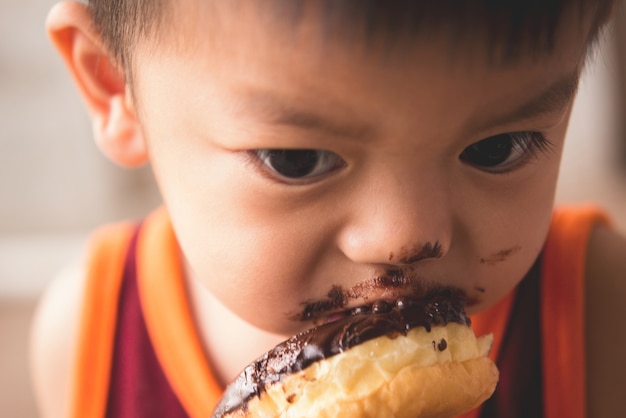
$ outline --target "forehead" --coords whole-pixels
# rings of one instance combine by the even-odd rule
[[[418,72],[426,73],[433,68],[444,68],[452,74],[476,81],[502,73],[507,74],[532,71],[544,72],[544,77],[554,73],[574,71],[583,61],[590,34],[594,25],[594,16],[582,16],[580,8],[574,7],[543,16],[543,20],[550,20],[555,26],[544,25],[544,36],[536,23],[523,30],[503,31],[509,36],[494,37],[493,28],[488,25],[475,25],[481,19],[492,19],[497,11],[486,17],[471,16],[464,25],[457,25],[454,19],[410,19],[412,27],[392,29],[390,14],[409,25],[396,9],[386,11],[380,23],[370,25],[366,12],[350,17],[345,16],[347,8],[339,12],[326,4],[351,4],[354,11],[354,2],[344,0],[340,2],[293,0],[277,0],[270,2],[235,0],[229,2],[182,0],[176,3],[171,31],[150,51],[154,53],[174,52],[187,60],[204,60],[208,73],[223,67],[252,70],[255,62],[281,62],[280,73],[301,71],[306,76],[328,77],[330,69],[336,78],[341,72],[369,74],[370,79],[407,77]],[[503,28],[510,23],[510,16],[494,24]],[[372,1],[360,0],[364,6]],[[339,24],[349,20],[354,24]],[[378,28],[368,30],[373,25]]]
[[[183,0],[177,7],[175,22],[177,37],[164,40],[160,48],[143,57],[160,61],[152,68],[161,73],[158,83],[169,82],[173,90],[187,89],[184,96],[193,98],[195,103],[203,101],[205,110],[212,105],[211,98],[222,94],[228,109],[248,108],[271,119],[294,105],[303,110],[294,112],[300,119],[312,109],[326,109],[324,118],[350,120],[356,115],[363,120],[371,116],[372,123],[414,129],[415,125],[406,123],[409,118],[433,129],[428,135],[441,136],[463,131],[468,127],[487,125],[484,115],[496,116],[501,108],[512,108],[530,101],[539,93],[558,83],[564,84],[562,91],[570,91],[580,68],[588,36],[589,21],[582,23],[579,17],[563,18],[554,32],[553,47],[538,54],[522,54],[507,63],[491,60],[493,51],[506,52],[490,46],[486,32],[479,31],[460,39],[448,26],[436,28],[431,32],[393,42],[383,37],[368,37],[351,29],[338,33],[329,32],[320,9],[313,7],[300,11],[297,19],[282,18],[271,8],[259,8],[257,2],[202,2]],[[439,123],[426,123],[446,114],[455,116],[455,122],[444,126]],[[141,71],[138,78],[138,88],[142,83]]]

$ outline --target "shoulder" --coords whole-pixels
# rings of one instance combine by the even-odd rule
[[[73,361],[78,334],[85,283],[85,270],[82,264],[77,262],[63,270],[50,284],[44,293],[36,310],[32,326],[30,346],[31,368],[33,385],[41,416],[45,418],[63,417],[68,416],[71,391],[71,378],[73,371]]]
[[[586,267],[586,307],[587,363],[589,410],[589,416],[598,417],[606,417],[623,416],[626,411],[622,392],[626,386],[626,334],[623,322],[626,317],[626,237],[602,224],[598,224],[593,229],[589,240]]]
[[[66,417],[69,413],[71,397],[74,392],[74,379],[80,371],[77,367],[79,332],[82,320],[98,320],[88,330],[95,330],[95,335],[101,335],[104,329],[110,331],[115,325],[116,310],[110,308],[117,303],[117,291],[122,281],[127,251],[132,237],[136,230],[136,224],[127,222],[104,225],[93,232],[88,241],[83,261],[70,266],[62,272],[52,281],[42,297],[34,317],[31,338],[31,367],[34,391],[40,408],[41,415],[45,418]],[[93,352],[100,353],[100,349]]]

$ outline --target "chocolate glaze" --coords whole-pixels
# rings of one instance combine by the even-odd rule
[[[315,362],[338,354],[366,341],[385,335],[394,338],[406,334],[412,328],[423,327],[430,332],[431,326],[442,325],[454,322],[470,326],[470,320],[464,312],[465,301],[452,291],[444,291],[423,300],[417,301],[400,298],[394,304],[387,301],[378,301],[368,307],[364,306],[354,309],[343,318],[308,330],[292,337],[277,346],[246,367],[232,384],[228,386],[220,402],[213,413],[213,418],[220,418],[229,413],[238,409],[246,409],[250,399],[265,392],[267,386],[281,381],[285,376],[304,369]],[[446,341],[440,341],[437,348],[442,352],[447,346]]]

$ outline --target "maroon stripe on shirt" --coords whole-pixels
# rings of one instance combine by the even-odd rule
[[[133,237],[128,250],[118,308],[118,312],[106,416],[113,418],[145,418],[152,417],[187,418],[188,416],[170,385],[158,360],[148,333],[140,302],[137,278],[136,257],[137,239],[141,228],[139,226]]]
[[[494,395],[484,405],[480,418],[498,418],[502,417],[513,418],[539,418],[543,416],[542,380],[541,365],[540,310],[539,305],[540,297],[540,261],[538,261],[518,286],[516,297],[500,352],[496,362],[500,372],[500,379]]]

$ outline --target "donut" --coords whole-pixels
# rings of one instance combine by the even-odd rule
[[[393,303],[384,300],[354,309],[344,316],[308,330],[281,343],[247,366],[226,389],[213,414],[213,418],[254,417],[396,417],[400,418],[453,417],[475,408],[489,398],[495,389],[499,375],[497,368],[488,356],[493,339],[491,334],[477,338],[471,328],[471,322],[464,310],[465,302],[453,292],[447,291],[419,300],[401,298]]]

